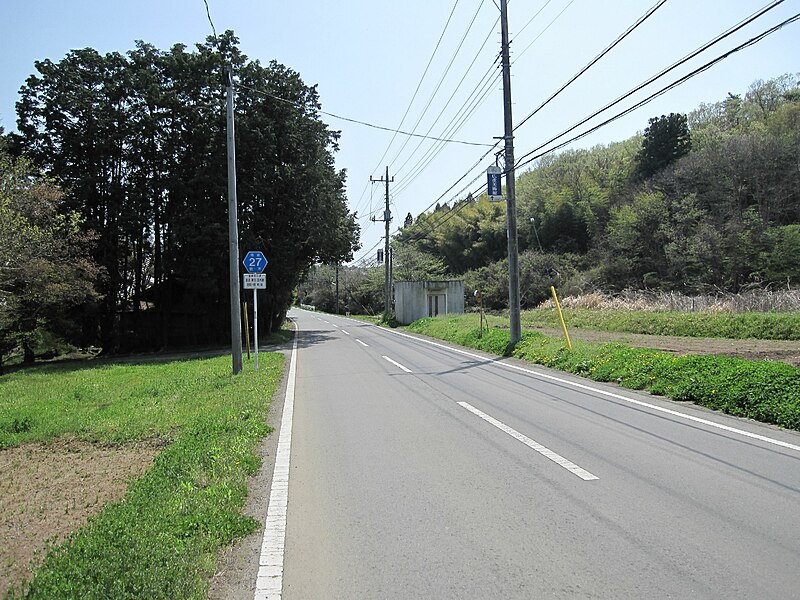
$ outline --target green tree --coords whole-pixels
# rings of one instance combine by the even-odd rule
[[[79,337],[80,325],[72,311],[73,307],[98,299],[93,286],[100,272],[89,257],[90,236],[80,232],[78,216],[73,213],[63,214],[58,211],[64,195],[51,182],[39,176],[27,160],[0,155],[0,355],[18,346],[23,349],[25,363],[33,363],[35,349],[48,334],[55,334],[74,342]]]
[[[411,244],[404,244],[394,243],[393,248],[393,277],[395,281],[420,281],[441,279],[446,273],[446,266],[441,259],[421,251]]]
[[[800,280],[800,236],[800,224],[792,224],[771,229],[765,235],[765,248],[762,252],[759,263],[762,267],[761,275],[766,282],[789,285],[793,283],[797,285]]]
[[[297,73],[273,61],[266,67],[240,53],[236,36],[229,31],[190,50],[178,43],[166,53],[140,41],[127,55],[116,53],[101,55],[92,49],[74,50],[61,60],[36,62],[38,74],[30,77],[22,90],[18,109],[22,148],[66,187],[65,207],[80,214],[83,228],[99,232],[94,258],[109,273],[102,286],[103,301],[98,310],[85,315],[92,331],[98,323],[105,350],[117,349],[123,329],[152,332],[146,343],[157,346],[190,341],[197,343],[222,342],[230,335],[225,316],[229,310],[227,251],[227,174],[224,65],[231,62],[236,73],[237,167],[241,249],[263,249],[270,261],[263,311],[270,317],[260,321],[267,330],[281,323],[297,282],[313,263],[347,261],[358,246],[358,225],[347,207],[344,192],[345,173],[333,167],[338,135],[320,120],[317,90],[304,84]],[[146,314],[138,314],[145,300],[149,307]]]
[[[626,287],[638,288],[651,283],[667,273],[667,264],[665,247],[670,238],[667,226],[669,215],[663,194],[659,193],[640,193],[635,196],[632,204],[622,206],[612,211],[612,216],[607,230],[606,283],[613,289],[622,289]]]
[[[644,179],[649,178],[688,153],[691,148],[691,139],[686,115],[671,113],[667,116],[651,118],[648,126],[645,130],[641,148],[636,158],[637,162],[637,173]]]

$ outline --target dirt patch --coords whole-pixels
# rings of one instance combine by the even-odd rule
[[[149,467],[163,446],[159,441],[120,446],[99,446],[75,440],[62,440],[46,444],[36,443],[0,450],[0,595],[11,587],[20,591],[22,583],[31,577],[31,560],[39,562],[48,544],[63,540],[70,533],[80,528],[107,503],[122,498],[130,481],[140,477]]]
[[[570,328],[569,332],[571,340],[582,340],[587,342],[600,343],[620,342],[633,347],[648,348],[683,355],[715,355],[728,356],[752,360],[768,360],[784,362],[796,367],[800,367],[800,341],[780,341],[751,339],[743,340],[715,338],[697,338],[664,336],[598,331],[583,329]],[[560,329],[536,328],[535,330],[551,337],[560,337],[564,334]]]

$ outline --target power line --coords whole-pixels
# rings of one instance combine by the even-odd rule
[[[520,158],[521,160],[543,148],[548,144],[568,134],[595,117],[621,102],[682,65],[741,29],[785,1],[786,0],[776,0],[716,37],[648,79],[574,125]]]
[[[435,200],[422,211],[424,213],[431,209],[432,207],[444,197],[455,187],[462,181],[499,145],[502,140],[498,140],[491,149],[481,156],[469,169]],[[478,179],[481,175],[479,174],[469,185]]]
[[[453,6],[440,36],[423,73],[419,81],[409,104],[405,111],[398,128],[402,127],[426,76],[444,37],[460,0],[456,0]],[[381,165],[397,135],[393,136],[384,152],[373,171]]]
[[[448,125],[448,132],[456,132],[462,128],[482,105],[489,96],[500,74],[486,78],[493,72],[491,68],[475,89],[468,100],[468,105],[460,113],[455,115]],[[425,170],[444,148],[442,144],[432,146],[415,164],[410,173],[398,187],[395,193],[400,194]],[[496,144],[491,148],[495,148]]]
[[[205,7],[206,9],[207,17],[212,29],[215,40],[217,39],[217,36],[216,29],[213,22],[210,11],[209,5],[207,0],[204,0]]]
[[[442,32],[420,80],[409,104],[398,126],[398,129],[402,127],[430,67],[447,30],[453,15],[458,4],[459,0],[456,0],[446,22]],[[373,172],[379,168],[383,163],[384,159],[388,153],[396,137],[395,133],[372,171]],[[367,182],[358,199],[356,207],[360,207],[365,195],[367,187],[373,187]]]
[[[464,34],[446,68],[430,97],[427,103],[420,114],[412,130],[415,132],[440,89],[468,35],[472,28],[485,0],[481,0]],[[393,159],[388,163],[392,166],[402,153],[411,138],[407,138]]]
[[[446,212],[439,220],[432,223],[424,223],[429,228],[425,231],[415,233],[408,238],[403,242],[415,242],[424,239],[428,239],[428,236],[458,214],[468,206],[469,202],[464,202]],[[474,196],[482,194],[487,185],[485,182],[481,185],[467,194]],[[457,194],[453,198],[454,201],[460,195],[483,175],[479,174]]]
[[[515,37],[511,40],[513,41],[518,36],[522,34],[522,33],[536,18],[553,0],[548,0],[544,4],[531,18],[517,33]],[[498,9],[499,11],[499,6]]]
[[[364,260],[375,250],[376,250],[383,240],[381,237],[369,250],[365,252],[363,256],[359,259],[354,259],[353,263],[359,262]]]
[[[423,135],[382,126],[359,120],[339,115],[317,108],[316,112],[327,116],[376,129],[395,133],[411,137],[422,138],[444,143],[455,143],[464,145],[489,147],[491,144],[466,141]],[[264,96],[293,106],[302,110],[306,107],[295,101],[285,99],[270,93],[240,83],[237,87],[242,89],[246,89]]]
[[[568,3],[552,20],[519,54],[518,52],[517,58],[512,62],[516,62],[526,51],[530,49],[537,40],[554,24],[569,7],[573,4],[574,0],[570,0]]]
[[[622,34],[578,72],[565,83],[555,92],[543,102],[514,127],[514,132],[523,125],[549,103],[600,60],[650,17],[668,1],[666,0],[661,0],[654,5]]]
[[[351,118],[345,117],[324,111],[320,110],[319,112],[328,116],[345,121],[384,131],[393,132],[395,135],[399,134],[411,137],[434,141],[444,143],[454,143],[472,146],[490,146],[490,144],[451,139],[432,136],[413,133],[387,127],[377,125]]]
[[[456,134],[466,123],[481,103],[490,90],[493,82],[498,77],[493,75],[494,69],[499,59],[499,53],[492,63],[443,130],[441,135],[449,137]],[[432,144],[412,167],[409,175],[405,177],[403,182],[396,191],[397,194],[408,187],[427,167],[433,159],[441,152],[443,144]],[[441,118],[447,108],[474,65],[492,34],[490,31],[458,85],[429,129],[429,132]],[[399,174],[420,149],[422,142],[421,140],[408,157],[397,170]]]
[[[570,128],[521,157],[516,163],[516,167],[522,167],[545,155],[561,148],[587,135],[643,106],[659,96],[684,83],[699,74],[707,70],[723,60],[740,51],[759,42],[787,25],[800,20],[800,12],[782,22],[719,56],[654,93],[636,104],[588,130],[537,155],[532,156],[534,153],[567,134],[616,103],[628,97],[643,86],[639,86],[634,90]]]

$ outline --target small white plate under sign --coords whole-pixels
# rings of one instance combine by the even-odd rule
[[[260,273],[243,273],[244,281],[244,289],[266,289],[266,274]]]

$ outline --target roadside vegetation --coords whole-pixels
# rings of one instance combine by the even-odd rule
[[[687,313],[675,311],[656,312],[637,310],[615,309],[573,309],[568,309],[568,322],[571,327],[607,331],[667,336],[728,338],[735,339],[800,340],[800,312],[784,313],[763,313],[751,312],[745,313],[701,312]],[[543,327],[556,328],[561,326],[557,315],[551,307],[524,311],[521,315],[522,326],[532,328]]]
[[[688,296],[676,293],[628,291],[615,295],[594,293],[562,298],[561,304],[567,314],[570,326],[590,330],[669,336],[739,339],[800,340],[800,290],[752,290],[743,293]],[[522,324],[528,327],[558,327],[553,300],[547,300],[539,308],[522,312]]]
[[[157,439],[167,444],[147,473],[131,484],[123,499],[107,506],[83,528],[49,551],[29,582],[8,592],[10,598],[205,598],[219,548],[256,529],[259,523],[241,513],[247,491],[246,478],[257,471],[261,462],[253,450],[269,430],[266,421],[268,407],[282,375],[283,357],[278,353],[262,353],[257,373],[248,362],[240,375],[230,376],[230,357],[154,362],[143,358],[142,362],[51,365],[17,371],[0,377],[0,449],[35,441],[50,442],[70,437],[105,446]]]
[[[681,401],[688,401],[737,416],[746,417],[800,431],[800,369],[779,362],[753,361],[717,356],[678,356],[654,350],[632,348],[619,344],[593,344],[577,341],[573,342],[571,351],[566,349],[563,340],[544,336],[538,332],[524,331],[521,340],[514,347],[510,345],[507,321],[491,317],[488,331],[480,332],[478,315],[464,315],[422,319],[408,326],[410,331],[503,356],[510,356],[604,382],[612,382],[628,388],[647,391]]]

